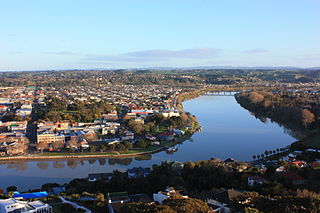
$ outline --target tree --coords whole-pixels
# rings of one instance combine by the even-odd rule
[[[136,142],[135,145],[136,147],[141,148],[146,148],[148,144],[148,142],[144,140],[140,140]]]
[[[301,113],[302,113],[302,122],[305,127],[309,126],[309,125],[315,121],[315,115],[307,109],[303,109]]]
[[[257,92],[250,92],[248,97],[251,102],[255,104],[262,102],[264,100],[264,96]]]
[[[105,145],[101,144],[99,144],[99,151],[101,152],[105,152],[107,149]]]
[[[128,150],[127,149],[123,144],[117,144],[116,146],[118,151],[120,152],[124,152]]]
[[[200,200],[192,198],[184,199],[174,198],[170,198],[163,201],[164,204],[170,207],[177,212],[192,213],[201,213],[210,212],[211,210],[211,209],[208,205],[208,204]]]
[[[109,144],[109,150],[111,151],[115,151],[116,149],[116,145],[115,144],[111,144],[110,146]]]
[[[7,191],[8,193],[11,192],[17,191],[17,187],[15,186],[9,186],[8,188],[7,186]]]
[[[132,143],[131,143],[128,141],[124,141],[123,144],[127,149],[132,149],[133,146]]]
[[[253,159],[255,160],[256,159],[256,155],[253,155]]]
[[[92,152],[92,153],[96,152],[96,146],[92,145],[90,145],[89,148],[90,152]]]

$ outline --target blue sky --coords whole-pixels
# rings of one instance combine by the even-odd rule
[[[52,1],[36,0],[0,0],[0,70],[34,70],[53,69],[94,68],[172,67],[203,66],[292,66],[307,67],[320,66],[320,0],[192,0],[119,0],[115,1],[97,0],[56,0]]]

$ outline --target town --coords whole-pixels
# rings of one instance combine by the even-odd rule
[[[200,76],[185,73],[181,75],[150,73],[143,77],[138,73],[122,73],[120,79],[116,73],[103,72],[93,73],[67,71],[42,74],[42,79],[37,72],[33,79],[26,75],[27,82],[15,85],[2,85],[0,89],[0,161],[83,158],[88,159],[134,157],[164,151],[171,153],[178,151],[177,144],[181,144],[202,128],[196,117],[189,112],[185,111],[182,105],[184,101],[203,95],[235,94],[235,98],[241,106],[253,113],[261,120],[272,119],[283,125],[288,125],[302,135],[302,139],[290,145],[254,155],[252,161],[243,162],[230,158],[222,160],[213,157],[206,161],[165,161],[160,165],[150,167],[133,167],[121,172],[88,173],[87,178],[78,178],[64,184],[50,183],[44,184],[41,188],[20,192],[16,186],[8,186],[6,190],[1,188],[0,212],[20,211],[39,212],[137,212],[181,212],[184,206],[190,206],[190,213],[194,208],[201,212],[231,212],[238,211],[257,212],[261,211],[278,212],[290,211],[303,212],[303,209],[317,209],[319,202],[320,173],[319,146],[318,142],[320,86],[318,82],[273,82],[259,80],[245,75],[230,84],[213,84],[202,81]],[[72,82],[64,76],[71,76],[76,80]],[[170,81],[172,84],[162,84],[161,81]],[[298,207],[291,203],[302,203]]]
[[[191,132],[198,127],[195,118],[176,106],[178,94],[190,91],[191,90],[174,89],[169,87],[153,86],[108,86],[99,88],[84,86],[80,86],[68,88],[43,88],[25,87],[15,88],[5,87],[1,88],[1,111],[1,156],[21,155],[36,152],[83,152],[102,152],[107,150],[123,152],[135,146],[139,148],[154,147],[161,146],[160,142],[171,141],[175,138]]]

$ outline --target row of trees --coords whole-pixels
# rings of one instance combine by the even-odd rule
[[[262,158],[273,155],[277,154],[286,150],[283,148],[278,148],[275,150],[267,150],[263,153],[259,155],[254,155],[252,156],[253,160],[259,159]]]

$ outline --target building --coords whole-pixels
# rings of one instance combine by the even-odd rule
[[[0,213],[23,213],[52,213],[52,208],[51,206],[40,201],[26,202],[28,201],[19,201],[13,198],[8,198],[10,199],[0,199]]]
[[[165,109],[167,110],[163,110],[161,113],[164,117],[168,118],[173,117],[179,117],[180,115],[179,111],[177,110]]]
[[[170,198],[170,197],[179,196],[179,197],[187,199],[189,197],[185,195],[183,195],[178,191],[177,191],[172,187],[168,187],[168,188],[164,190],[166,191],[159,191],[158,193],[154,193],[153,196],[153,200],[158,203],[161,204],[162,204],[164,200]]]
[[[108,205],[109,213],[116,213],[124,205],[122,204],[133,202],[138,202],[142,203],[151,204],[155,202],[147,195],[145,194],[138,194],[130,195],[126,192],[117,192],[115,193],[108,193]]]
[[[260,184],[260,185],[264,183],[265,181],[262,177],[258,176],[254,175],[256,176],[249,176],[248,179],[248,186],[254,186],[256,184]]]
[[[127,140],[133,140],[134,138],[134,133],[130,131],[124,131],[122,137],[121,135],[121,140],[124,140],[122,141]]]
[[[87,180],[91,182],[92,182],[102,179],[111,180],[112,176],[113,178],[113,173],[91,173],[93,174],[88,174]]]
[[[60,134],[56,134],[50,131],[45,131],[43,132],[38,132],[37,137],[37,143],[54,143],[58,142],[65,143],[65,136]]]
[[[215,207],[214,211],[220,213],[230,213],[231,211],[231,206],[234,201],[232,200],[235,198],[240,195],[241,195],[241,193],[237,191],[229,189],[215,194],[211,196],[211,197],[207,199],[207,203],[211,206],[213,206]]]
[[[167,132],[163,132],[159,134],[157,135],[159,136],[157,136],[159,140],[166,141],[170,141],[174,139],[174,135],[176,135],[172,132],[168,131]]]
[[[8,110],[8,107],[4,105],[0,105],[0,112],[4,112]]]

